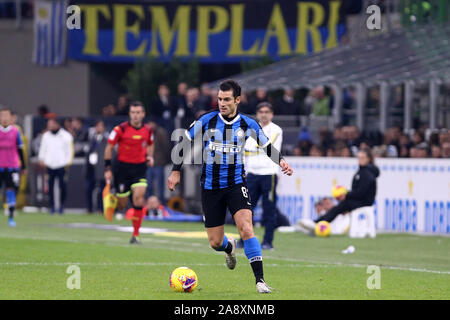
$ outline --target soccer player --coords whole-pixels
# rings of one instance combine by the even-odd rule
[[[243,153],[245,141],[250,137],[256,140],[257,144],[282,168],[283,174],[292,175],[293,171],[278,151],[272,145],[257,122],[237,111],[240,100],[241,88],[238,83],[232,80],[227,80],[220,84],[218,96],[218,109],[202,115],[198,120],[194,121],[186,132],[186,138],[177,145],[183,153],[183,158],[187,155],[186,149],[192,145],[185,140],[193,141],[194,146],[199,141],[202,145],[204,159],[201,179],[202,193],[202,205],[206,230],[211,247],[218,251],[226,251],[226,264],[229,269],[234,269],[236,265],[236,240],[227,238],[224,233],[224,226],[227,207],[233,217],[244,244],[244,251],[251,265],[256,281],[256,288],[259,293],[270,293],[271,289],[264,281],[261,246],[254,234],[252,222],[252,208],[246,183],[243,160]],[[171,192],[180,181],[180,172],[182,163],[174,162],[172,172],[168,179],[168,186]]]
[[[247,173],[247,183],[250,195],[252,206],[252,210],[257,204],[259,199],[262,197],[263,218],[263,223],[265,230],[263,240],[261,245],[263,250],[273,250],[273,245],[274,233],[277,226],[276,192],[277,182],[278,165],[269,160],[260,148],[258,149],[256,143],[253,139],[249,139],[246,143],[245,148],[245,166]],[[272,121],[274,113],[272,105],[268,102],[261,102],[256,107],[256,117],[263,130],[264,134],[269,138],[271,143],[277,150],[281,150],[282,140],[282,129]]]
[[[303,219],[299,221],[299,225],[308,230],[314,231],[316,224],[320,221],[326,221],[331,223],[338,215],[346,213],[361,207],[372,206],[375,200],[377,187],[376,180],[380,173],[379,168],[374,163],[374,159],[370,150],[363,148],[358,151],[357,156],[359,166],[359,170],[355,174],[353,178],[351,191],[338,197],[339,204],[333,207],[324,214],[315,220]]]
[[[143,104],[138,101],[130,103],[129,112],[130,120],[115,127],[109,136],[107,145],[105,149],[105,180],[110,183],[113,179],[113,173],[111,167],[112,152],[115,145],[118,144],[118,164],[114,174],[114,183],[118,200],[117,209],[121,210],[125,208],[131,195],[134,212],[132,222],[134,230],[130,243],[135,245],[141,242],[138,240],[139,232],[143,217],[143,207],[145,204],[145,194],[147,186],[146,174],[147,166],[153,166],[153,152],[154,148],[153,141],[153,130],[147,125],[142,123],[145,116],[145,110]]]
[[[9,211],[8,225],[13,227],[17,226],[14,220],[14,212],[16,204],[16,193],[20,184],[20,173],[24,174],[26,170],[23,152],[23,145],[20,133],[16,127],[12,125],[12,114],[10,109],[2,108],[0,111],[0,189],[4,183],[5,184],[6,192],[5,192],[7,204]]]

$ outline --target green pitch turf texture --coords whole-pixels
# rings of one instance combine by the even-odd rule
[[[209,247],[206,239],[192,239],[145,235],[141,235],[142,245],[128,245],[130,234],[118,231],[56,227],[55,224],[84,223],[110,224],[102,216],[66,214],[62,216],[53,216],[37,213],[18,213],[16,229],[7,225],[7,218],[2,216],[0,226],[0,299],[235,299],[239,300],[256,299],[450,299],[450,238],[401,234],[379,234],[376,239],[350,239],[345,236],[332,236],[328,238],[314,238],[298,233],[275,233],[275,251],[263,251],[266,282],[276,290],[270,295],[257,294],[251,269],[242,249],[238,249],[238,263],[236,269],[231,271],[226,268],[224,254],[216,252]],[[199,284],[194,293],[174,293],[169,287],[169,276],[172,270],[180,266],[189,266],[198,274]],[[143,222],[143,226],[186,231],[204,231],[202,223]],[[81,289],[67,289],[66,283],[71,274],[66,273],[68,265],[78,264],[81,274]],[[381,266],[381,288],[368,290],[366,280],[372,275],[366,272],[369,265]],[[350,245],[355,245],[356,253],[345,255],[340,252]],[[226,226],[226,232],[236,233],[235,226]],[[130,222],[124,220],[111,223],[129,226]],[[261,237],[264,229],[256,228],[257,237]]]

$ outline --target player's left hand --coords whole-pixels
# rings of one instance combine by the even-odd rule
[[[293,174],[293,170],[289,165],[284,159],[281,159],[280,162],[280,166],[282,170],[283,173],[289,176],[291,176]]]
[[[154,163],[154,158],[151,156],[147,156],[147,166],[152,167],[153,167]]]

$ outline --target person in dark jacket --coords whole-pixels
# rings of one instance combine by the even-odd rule
[[[374,205],[373,204],[375,200],[377,184],[376,185],[376,180],[380,173],[379,169],[375,164],[370,149],[361,149],[357,154],[359,169],[353,177],[351,191],[337,199],[339,203],[322,216],[313,221],[308,219],[301,220],[299,224],[303,227],[309,230],[314,230],[316,223],[320,221],[324,221],[331,222],[339,215],[361,207]]]
[[[98,120],[95,124],[95,126],[89,130],[88,147],[86,154],[86,191],[87,207],[88,213],[93,213],[95,209],[99,212],[103,212],[103,208],[102,191],[106,184],[104,177],[104,151],[107,144],[108,134],[105,130],[105,125],[102,120]],[[94,206],[94,191],[97,189],[95,200],[96,208]]]
[[[161,84],[158,89],[158,95],[153,101],[151,108],[147,113],[153,116],[165,119],[165,120],[169,120],[173,119],[176,115],[177,111],[177,103],[176,99],[170,96],[170,92],[169,87],[165,84]]]

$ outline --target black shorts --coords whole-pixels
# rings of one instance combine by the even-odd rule
[[[0,168],[0,190],[4,184],[7,189],[13,189],[17,191],[20,185],[20,175],[19,170],[15,169],[8,169]]]
[[[247,209],[252,210],[250,196],[247,187],[245,183],[241,183],[228,188],[212,190],[202,189],[202,204],[205,226],[207,228],[220,226],[225,224],[226,214],[227,207],[228,208],[232,216],[241,209]]]
[[[120,162],[118,162],[115,172],[114,179],[114,185],[116,189],[116,195],[119,197],[128,197],[131,193],[131,191],[134,187],[141,186],[147,187],[147,183],[146,176],[147,167],[146,163],[135,164]]]

